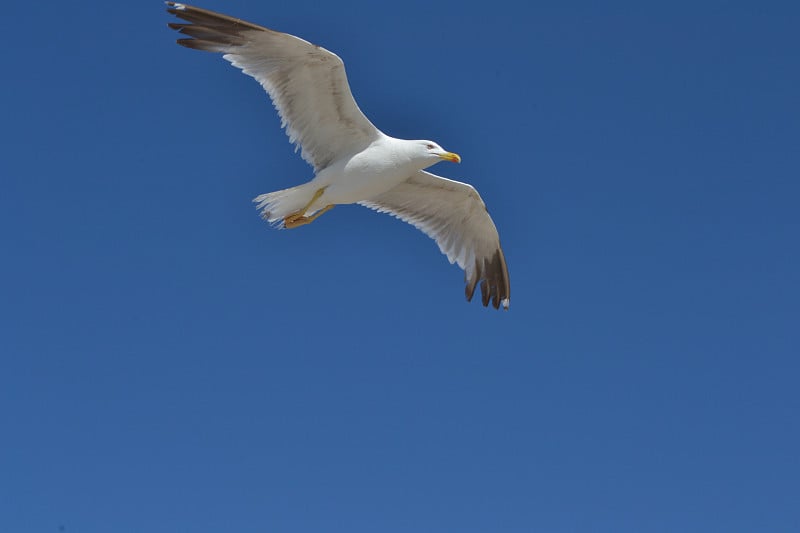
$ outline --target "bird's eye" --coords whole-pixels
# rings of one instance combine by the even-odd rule
[[[430,150],[434,149],[436,147],[432,144],[427,144],[427,148]]]

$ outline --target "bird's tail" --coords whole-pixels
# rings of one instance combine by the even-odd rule
[[[257,209],[261,212],[261,216],[271,224],[277,227],[283,227],[283,220],[287,216],[297,212],[307,205],[307,203],[313,198],[307,183],[294,187],[260,195],[253,200],[257,205]]]

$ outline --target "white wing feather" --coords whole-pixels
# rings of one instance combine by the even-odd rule
[[[192,38],[178,40],[179,44],[190,48],[223,53],[225,59],[258,81],[268,93],[279,115],[291,142],[300,147],[302,156],[317,172],[343,156],[360,152],[383,134],[366,117],[357,106],[350,89],[342,60],[334,53],[294,36],[278,32],[247,22],[210,11],[168,1],[168,11],[191,24],[169,24],[172,28]]]
[[[435,240],[441,251],[451,263],[457,263],[465,272],[467,300],[471,299],[477,283],[480,282],[483,304],[487,305],[490,300],[496,309],[501,304],[508,309],[510,294],[509,277],[497,230],[478,192],[468,184],[443,178],[424,171],[418,171],[403,183],[386,192],[360,204],[377,211],[390,214],[413,225]]]

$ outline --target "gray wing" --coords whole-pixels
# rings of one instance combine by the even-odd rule
[[[508,271],[496,228],[481,198],[475,189],[468,184],[436,176],[425,171],[418,171],[404,182],[387,192],[360,204],[377,211],[390,214],[413,225],[435,240],[441,251],[451,263],[456,263],[465,270],[466,292],[467,301],[471,300],[477,284],[480,282],[482,302],[485,307],[491,301],[494,308],[508,308],[510,299],[510,287]]]
[[[318,171],[324,168],[340,157],[361,151],[382,134],[365,116],[358,107],[351,93],[342,60],[335,54],[292,35],[278,32],[228,16],[178,3],[167,2],[169,12],[189,23],[170,23],[169,27],[192,38],[179,39],[177,43],[188,48],[223,53],[225,59],[258,81],[268,93],[281,118],[281,125],[285,128],[291,142],[300,148],[302,157]]]

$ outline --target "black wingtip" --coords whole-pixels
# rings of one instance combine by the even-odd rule
[[[471,278],[466,281],[465,293],[467,301],[471,301],[477,285],[480,285],[482,306],[488,307],[490,302],[494,309],[498,309],[502,306],[504,310],[508,309],[510,294],[510,283],[506,263],[502,250],[498,249],[490,259],[477,260]]]

